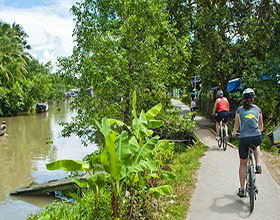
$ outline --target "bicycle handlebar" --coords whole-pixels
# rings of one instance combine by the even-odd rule
[[[250,146],[249,147],[250,149],[255,150],[256,146],[253,144]],[[238,137],[239,138],[240,137],[240,133],[236,133],[236,137],[235,135],[236,139]],[[230,137],[232,140],[234,138],[231,132]]]

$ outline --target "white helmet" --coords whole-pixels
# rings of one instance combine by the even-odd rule
[[[223,91],[221,90],[220,89],[217,93],[217,98],[222,97],[223,97]]]
[[[253,99],[255,97],[255,93],[253,89],[249,88],[248,88],[244,90],[242,94],[242,97],[245,99],[249,98]]]

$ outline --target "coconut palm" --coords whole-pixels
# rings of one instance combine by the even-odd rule
[[[26,67],[27,63],[26,62],[27,56],[24,52],[24,48],[28,48],[25,40],[23,39],[27,36],[19,26],[14,24],[12,26],[4,22],[0,22],[0,75],[2,75],[4,80],[12,82],[19,76],[23,77],[26,73]]]

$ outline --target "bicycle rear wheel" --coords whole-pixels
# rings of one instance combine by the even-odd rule
[[[249,174],[249,190],[250,206],[250,212],[253,212],[254,208],[255,196],[255,190],[254,175],[253,167],[251,166],[250,165]]]
[[[226,130],[223,126],[222,132],[223,130],[223,144],[222,142],[223,146],[223,150],[226,151],[227,145],[227,141]]]

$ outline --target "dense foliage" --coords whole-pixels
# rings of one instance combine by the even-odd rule
[[[147,112],[142,111],[139,113],[136,108],[136,94],[134,91],[132,105],[132,113],[133,119],[131,123],[126,124],[119,120],[103,118],[101,123],[96,122],[100,132],[102,133],[103,140],[99,150],[88,156],[86,161],[66,160],[55,161],[47,164],[48,170],[62,169],[68,171],[87,171],[89,176],[86,180],[76,179],[74,180],[77,185],[82,188],[91,188],[96,194],[95,198],[96,206],[99,206],[99,196],[100,190],[109,185],[108,191],[110,191],[112,208],[112,215],[113,219],[121,219],[125,214],[127,219],[138,219],[138,213],[143,213],[147,212],[146,204],[150,199],[150,195],[154,195],[155,199],[159,199],[161,195],[172,194],[172,189],[170,185],[160,185],[156,179],[173,176],[171,167],[169,166],[171,157],[173,153],[173,145],[166,140],[159,140],[160,136],[153,136],[153,129],[163,126],[163,122],[155,119],[163,107],[161,103],[155,106]],[[76,201],[80,200],[77,194],[73,194]],[[122,204],[125,204],[126,208],[122,214]],[[139,197],[142,201],[140,206],[139,202]]]
[[[158,115],[164,122],[164,128],[157,128],[156,132],[163,138],[175,138],[174,133],[187,134],[192,123],[179,122],[179,118],[171,117],[169,94],[172,88],[187,87],[193,76],[201,76],[202,87],[201,96],[209,100],[209,89],[215,86],[226,91],[227,82],[235,78],[242,78],[241,92],[245,87],[252,87],[257,93],[256,104],[262,109],[266,123],[272,126],[279,123],[280,91],[279,77],[280,45],[280,3],[276,0],[245,0],[241,1],[229,0],[116,0],[80,0],[72,8],[76,24],[73,34],[76,45],[73,49],[73,56],[59,58],[59,75],[51,74],[51,64],[41,64],[26,52],[31,49],[26,40],[27,36],[19,25],[0,23],[0,115],[10,115],[30,109],[36,102],[45,100],[58,95],[57,91],[64,90],[60,80],[61,75],[67,83],[80,89],[79,95],[74,99],[72,106],[78,113],[71,123],[65,123],[63,135],[68,136],[75,133],[87,143],[92,142],[99,136],[106,149],[96,156],[95,163],[103,167],[103,173],[97,175],[93,174],[91,181],[97,193],[99,180],[109,179],[112,199],[112,211],[115,217],[119,217],[121,210],[120,196],[122,183],[129,187],[135,179],[140,182],[138,173],[153,170],[145,164],[134,164],[141,161],[124,160],[133,153],[128,150],[128,145],[140,148],[149,145],[153,150],[158,143],[158,136],[151,137],[146,112],[158,102],[163,106],[163,112]],[[133,124],[123,130],[106,118],[118,118],[115,124],[128,125],[130,121],[135,120]],[[241,93],[225,94],[232,99],[241,101]],[[132,106],[133,91],[137,91],[139,101]],[[131,175],[124,175],[124,170],[136,166]],[[147,132],[145,138],[136,135],[142,128]],[[131,195],[130,199],[134,199],[127,210],[136,204],[136,198]],[[135,109],[143,109],[143,113],[136,117]],[[96,122],[103,118],[103,124],[98,126]],[[125,147],[125,151],[118,151],[121,145]],[[89,89],[93,90],[93,95],[88,94]],[[128,162],[122,165],[121,159]],[[103,204],[108,202],[106,197]]]
[[[124,218],[127,219],[152,219],[157,220],[164,219],[173,220],[185,219],[186,207],[189,207],[189,199],[195,186],[195,173],[200,165],[199,159],[207,149],[207,147],[197,142],[191,147],[184,145],[180,145],[181,150],[178,152],[172,150],[158,156],[157,159],[159,158],[171,167],[175,175],[168,177],[166,174],[165,179],[160,178],[156,179],[163,185],[170,184],[175,194],[162,197],[157,201],[153,199],[144,202],[142,197],[136,196],[135,203],[131,205],[130,203],[132,196],[128,193],[123,194],[124,202],[122,205],[122,213],[127,214]],[[66,220],[70,218],[74,220],[78,220],[82,219],[87,220],[91,219],[102,220],[110,220],[112,215],[112,210],[110,206],[111,200],[110,190],[107,186],[100,190],[98,198],[98,206],[95,201],[96,191],[89,189],[78,193],[80,197],[70,193],[75,198],[74,202],[66,200],[59,202],[55,202],[43,209],[32,217],[27,218],[27,220],[48,220],[55,219]],[[130,211],[132,211],[132,215],[129,217]]]
[[[276,123],[279,117],[279,65],[279,9],[280,5],[276,0],[257,1],[209,0],[211,1],[194,0],[186,1],[182,0],[176,1],[155,0],[143,1],[130,1],[107,0],[102,2],[90,1],[82,1],[71,7],[75,17],[76,25],[73,34],[77,44],[71,57],[60,58],[60,74],[83,91],[89,88],[94,90],[95,98],[81,95],[73,105],[79,113],[76,119],[65,127],[64,135],[69,135],[73,132],[93,142],[94,136],[92,126],[95,119],[100,120],[103,116],[120,118],[124,121],[129,121],[131,108],[129,104],[133,90],[137,90],[140,100],[139,107],[147,110],[156,103],[161,102],[164,106],[164,110],[168,106],[167,95],[172,88],[179,87],[186,88],[190,83],[191,77],[197,75],[201,76],[203,86],[201,96],[208,97],[209,88],[218,87],[226,91],[227,81],[237,78],[242,78],[243,82],[241,90],[246,87],[253,87],[256,91],[257,96],[256,103],[263,110],[265,121]],[[239,103],[241,99],[239,93],[225,94]],[[268,80],[261,79],[265,75]]]
[[[74,102],[74,107],[80,111],[74,122],[68,126],[68,132],[74,131],[79,135],[87,133],[90,139],[92,135],[92,119],[99,120],[103,117],[116,117],[126,122],[130,120],[132,91],[136,90],[140,101],[136,104],[141,109],[147,110],[160,101],[165,107],[168,102],[168,85],[173,84],[180,80],[189,61],[189,48],[187,35],[178,36],[178,31],[169,21],[169,16],[166,10],[167,1],[159,0],[139,1],[127,0],[123,1],[108,0],[104,1],[83,1],[73,6],[72,10],[75,16],[76,24],[74,34],[77,45],[71,57],[60,59],[61,74],[83,90],[91,87],[95,93],[95,98],[82,96]]]
[[[61,97],[64,91],[64,85],[57,74],[52,74],[51,63],[43,64],[41,63],[30,55],[27,51],[32,48],[26,42],[27,35],[19,25],[15,24],[10,25],[0,21],[0,115],[14,115],[24,111],[32,110],[37,102],[42,102],[52,98]]]
[[[206,96],[210,88],[218,87],[226,91],[227,81],[237,78],[243,78],[242,90],[245,86],[255,88],[257,96],[256,103],[263,111],[266,122],[270,120],[279,121],[279,108],[280,104],[279,93],[280,84],[278,83],[279,79],[279,40],[279,12],[280,6],[279,2],[274,0],[256,1],[247,0],[243,1],[225,0],[221,1],[213,0],[208,1],[198,0],[193,0],[189,1],[177,1],[169,6],[173,18],[177,25],[179,32],[190,33],[192,37],[190,39],[192,51],[190,64],[186,76],[187,80],[190,76],[201,75],[203,87],[202,95]],[[230,94],[230,98],[240,101],[240,94]],[[263,75],[267,76],[267,80],[262,80]]]

